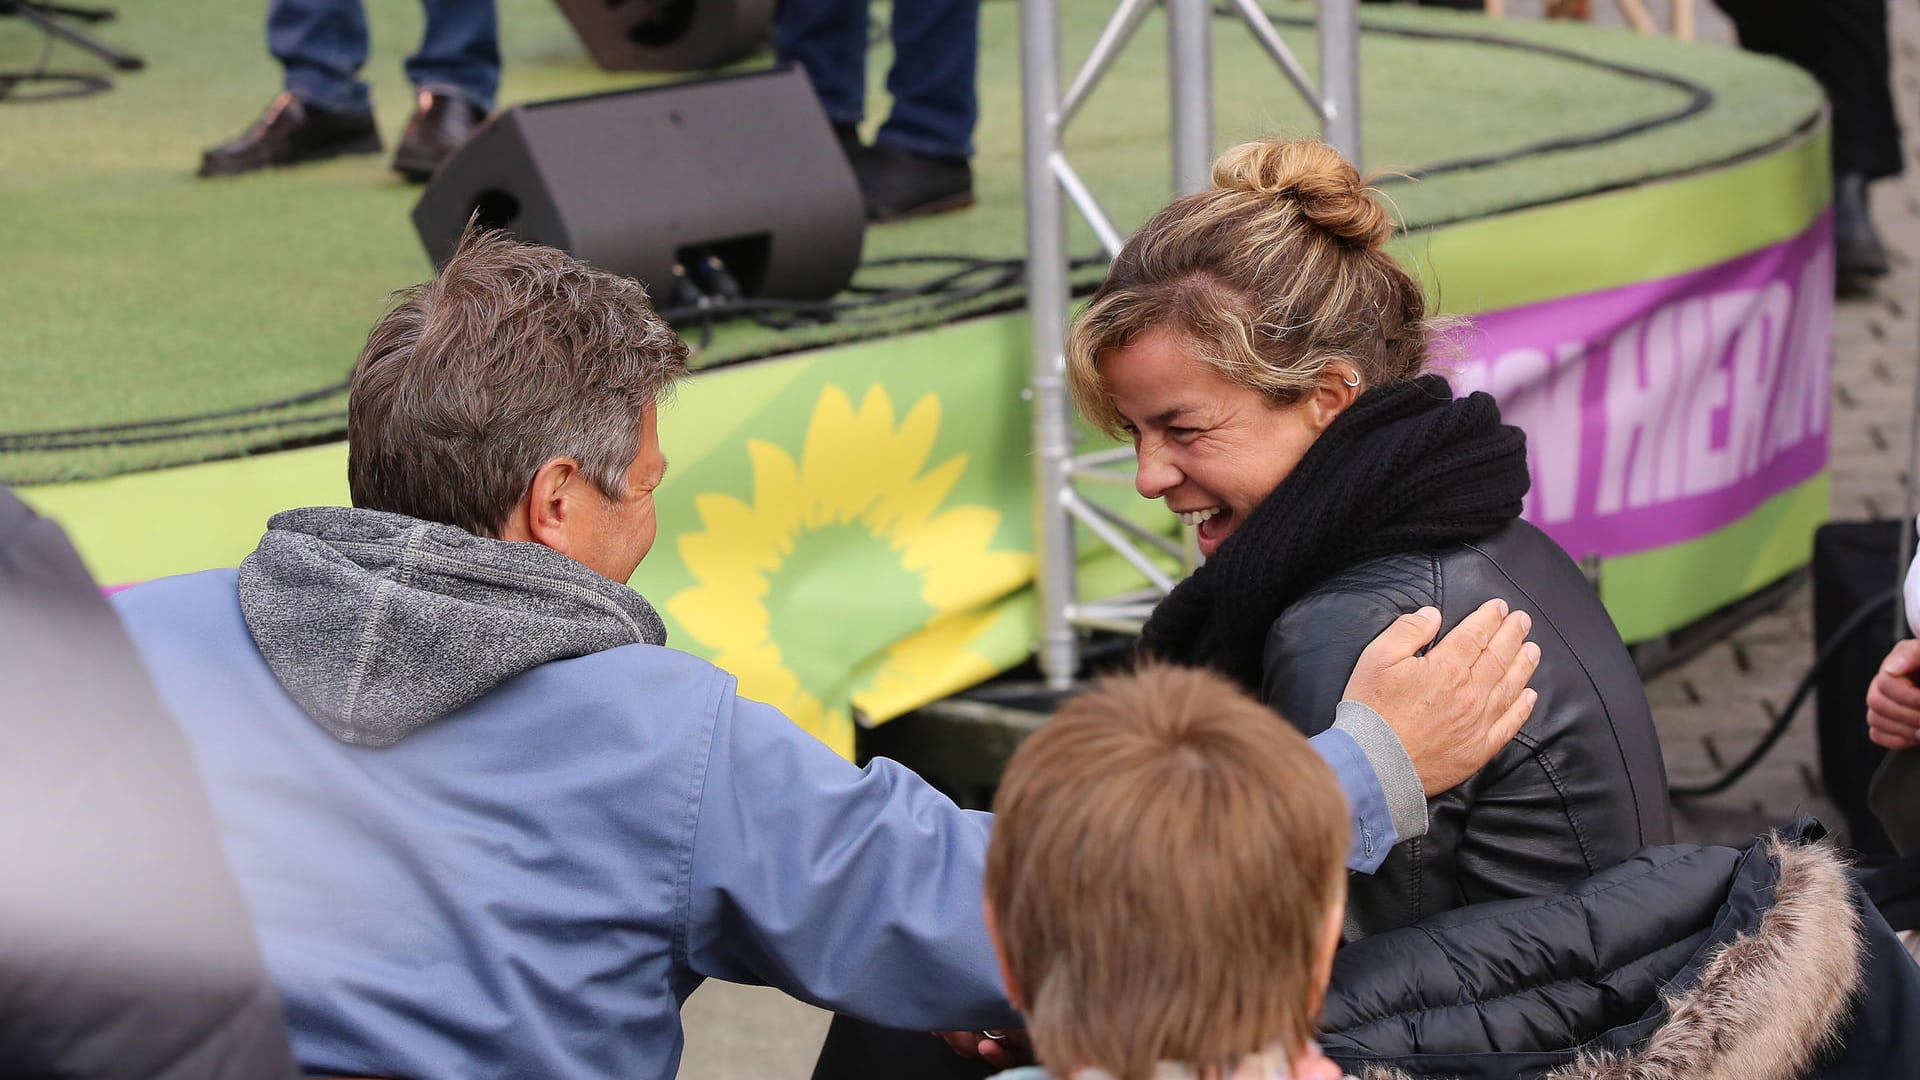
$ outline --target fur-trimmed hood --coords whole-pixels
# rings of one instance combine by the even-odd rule
[[[1742,852],[1721,848],[1653,848],[1562,896],[1476,905],[1343,949],[1328,1004],[1327,1052],[1365,1080],[1519,1077],[1559,1080],[1792,1080],[1829,1074],[1818,1067],[1846,1037],[1868,983],[1866,918],[1885,926],[1860,898],[1846,864],[1827,846],[1775,835]]]
[[[1829,846],[1783,844],[1776,839],[1768,845],[1780,868],[1774,901],[1754,931],[1714,945],[1696,983],[1662,993],[1667,1019],[1644,1047],[1613,1055],[1585,1056],[1551,1076],[1576,1080],[1796,1080],[1838,1035],[1860,989],[1862,943],[1858,912],[1850,901],[1851,880]]]

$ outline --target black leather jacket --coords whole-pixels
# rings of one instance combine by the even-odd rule
[[[1519,521],[1484,541],[1369,561],[1336,576],[1287,608],[1270,630],[1264,655],[1264,700],[1311,736],[1330,720],[1362,649],[1396,617],[1430,604],[1443,612],[1443,633],[1495,596],[1530,614],[1543,658],[1531,684],[1540,695],[1533,714],[1514,740],[1467,783],[1428,800],[1430,832],[1398,845],[1375,874],[1350,878],[1347,939],[1388,931],[1470,903],[1558,892],[1647,846],[1672,842],[1672,829],[1664,764],[1639,676],[1601,602],[1576,565],[1545,534]]]

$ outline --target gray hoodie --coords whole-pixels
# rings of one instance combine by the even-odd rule
[[[539,665],[636,643],[663,644],[667,636],[660,616],[640,594],[543,545],[478,537],[458,528],[391,513],[352,508],[316,507],[277,513],[259,547],[243,561],[238,573],[239,601],[249,632],[278,680],[308,715],[343,743],[388,747],[421,727]]]

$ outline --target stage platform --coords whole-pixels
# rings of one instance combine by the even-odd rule
[[[1586,27],[1368,7],[1361,53],[1367,164],[1422,177],[1386,185],[1409,226],[1402,248],[1449,312],[1476,317],[1453,365],[1458,386],[1492,388],[1533,444],[1536,492],[1528,513],[1591,567],[1625,637],[1654,639],[1801,566],[1826,508],[1826,320],[1831,305],[1825,127],[1818,88],[1786,66],[1731,51]],[[431,273],[406,217],[416,195],[373,157],[213,183],[191,177],[199,148],[232,135],[276,86],[256,7],[184,0],[163,9],[128,7],[109,36],[150,60],[109,95],[59,104],[1,104],[0,183],[0,476],[66,525],[100,580],[112,586],[239,561],[277,508],[345,501],[342,382],[387,293]],[[662,431],[675,479],[661,495],[662,537],[634,583],[667,614],[673,643],[711,657],[837,748],[850,749],[855,713],[883,721],[1022,661],[1033,636],[1026,330],[1016,269],[1022,253],[1017,12],[1011,0],[985,2],[976,209],[868,232],[862,286],[901,285],[964,269],[965,295],[898,301],[837,324],[781,331],[742,322],[715,327]],[[1075,165],[1124,228],[1168,198],[1164,38],[1153,17],[1069,133]],[[507,103],[645,84],[645,77],[596,71],[549,4],[501,0]],[[1303,107],[1236,22],[1220,20],[1216,35],[1218,146],[1272,131],[1310,132]],[[376,53],[368,68],[390,142],[409,106],[398,63],[419,32],[415,5],[375,9]],[[1063,29],[1069,66],[1086,53],[1106,12],[1072,4]],[[0,23],[0,68],[32,67],[39,44],[25,28]],[[1311,59],[1310,5],[1273,4],[1297,53]],[[1133,585],[1113,559],[1089,561],[1093,589]],[[1171,517],[1119,489],[1112,505],[1168,527]],[[887,49],[876,46],[871,73],[878,114]],[[1075,227],[1073,250],[1094,253],[1092,233]]]

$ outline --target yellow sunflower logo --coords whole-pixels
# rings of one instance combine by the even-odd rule
[[[997,618],[992,604],[1031,581],[1031,554],[989,550],[1002,514],[986,505],[942,506],[969,463],[965,453],[926,467],[942,422],[940,401],[932,394],[918,400],[896,428],[893,402],[883,386],[873,385],[856,411],[844,390],[828,385],[815,404],[798,462],[783,448],[752,438],[746,443],[753,474],[752,504],[726,494],[703,494],[694,501],[703,529],[680,537],[679,554],[697,584],[675,594],[665,606],[682,627],[739,679],[744,695],[772,704],[844,756],[853,753],[852,707],[883,720],[991,676],[994,666],[968,647]]]

